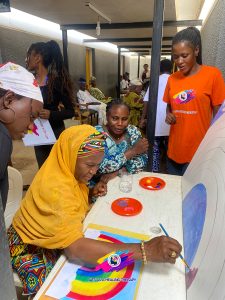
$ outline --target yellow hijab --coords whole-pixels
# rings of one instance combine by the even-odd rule
[[[77,157],[80,146],[85,139],[90,135],[96,132],[96,129],[88,125],[80,125],[71,127],[63,132],[54,146],[48,158],[35,177],[21,204],[20,208],[17,212],[13,220],[13,226],[22,239],[24,243],[31,244],[45,248],[54,249],[61,249],[65,248],[75,241],[83,236],[82,229],[82,223],[88,209],[88,189],[86,185],[77,181],[74,176]]]

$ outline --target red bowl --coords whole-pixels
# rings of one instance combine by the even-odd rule
[[[137,200],[133,198],[123,197],[125,198],[120,198],[114,201],[113,202],[111,206],[112,211],[119,215],[126,216],[134,216],[140,213],[142,209],[142,204]]]
[[[160,190],[164,188],[166,184],[164,180],[160,178],[156,177],[143,177],[141,180],[140,178],[139,185],[145,189],[150,190]]]

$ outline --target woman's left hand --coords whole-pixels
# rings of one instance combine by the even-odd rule
[[[98,196],[102,197],[102,196],[106,195],[107,191],[107,184],[101,181],[97,183],[94,187],[92,191],[92,196],[94,197],[98,197]]]
[[[44,109],[42,109],[39,114],[39,117],[43,119],[49,119],[50,115],[50,110]]]

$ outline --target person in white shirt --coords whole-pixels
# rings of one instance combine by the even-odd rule
[[[98,112],[99,125],[105,125],[106,123],[106,105],[107,104],[103,103],[92,96],[86,89],[86,80],[82,78],[80,78],[79,81],[79,90],[77,93],[78,104],[88,104],[88,109],[90,109],[94,110]],[[81,108],[82,109],[85,109],[85,106],[82,108],[82,105]]]
[[[164,93],[167,82],[172,70],[172,63],[169,59],[165,59],[160,62],[160,71],[158,91],[157,108],[156,120],[155,133],[155,137],[153,149],[153,167],[152,172],[160,172],[160,147],[167,149],[168,138],[169,134],[170,126],[165,123],[166,113],[166,104],[163,100]],[[147,117],[147,106],[149,98],[149,87],[144,98],[144,107],[141,118],[139,126],[143,129],[146,125]]]
[[[120,81],[120,91],[122,94],[127,92],[129,88],[129,83],[128,78],[126,73],[122,76],[121,74]]]

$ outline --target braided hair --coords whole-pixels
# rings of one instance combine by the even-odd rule
[[[107,104],[106,109],[106,113],[109,113],[111,109],[115,106],[124,106],[128,108],[128,109],[130,113],[130,108],[128,104],[127,104],[122,100],[119,98],[115,98],[117,99],[113,99],[112,101]]]
[[[31,44],[28,50],[28,54],[29,56],[33,50],[37,54],[41,55],[44,67],[48,70],[47,84],[48,86],[48,103],[53,102],[53,88],[57,85],[62,94],[67,94],[68,97],[73,103],[74,99],[73,84],[69,74],[65,67],[62,54],[59,45],[53,40],[46,42],[39,42]]]
[[[200,31],[195,27],[189,27],[185,29],[178,32],[173,38],[172,42],[172,46],[178,43],[183,42],[188,42],[193,49],[199,48],[199,52],[197,57],[196,60],[199,65],[202,65],[202,47]]]

